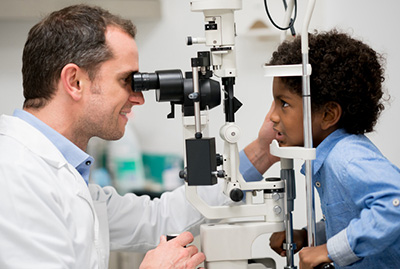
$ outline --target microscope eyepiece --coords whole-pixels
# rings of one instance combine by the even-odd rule
[[[181,102],[183,99],[184,79],[181,70],[162,70],[160,71],[156,71],[153,73],[143,73],[137,72],[132,75],[132,87],[133,91],[137,92],[142,91],[146,91],[152,89],[156,90],[156,99],[158,102],[167,101]]]
[[[158,89],[159,87],[159,81],[157,73],[145,73],[135,72],[132,76],[132,88],[134,92],[146,91],[150,89]]]
[[[143,73],[137,72],[132,74],[132,80],[131,84],[133,92],[138,92],[151,90],[155,90],[156,94],[156,102],[170,102],[174,104],[179,104],[183,105],[183,110],[185,115],[193,114],[193,108],[194,100],[189,97],[193,95],[193,82],[191,73],[186,73],[186,79],[183,75],[181,70],[173,69],[175,70],[159,70],[152,73]],[[204,75],[200,77],[199,85],[201,94],[196,99],[196,101],[200,101],[200,109],[212,108],[219,105],[221,101],[220,92],[220,83],[209,78],[210,74],[210,71],[206,71]]]

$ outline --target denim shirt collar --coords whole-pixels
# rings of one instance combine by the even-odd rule
[[[322,166],[333,147],[343,138],[348,135],[346,131],[343,129],[337,129],[329,135],[317,146],[316,151],[316,159],[312,161],[313,165],[312,164],[313,170],[313,176],[317,173]],[[303,164],[301,170],[301,172],[304,176],[305,172],[305,165]]]

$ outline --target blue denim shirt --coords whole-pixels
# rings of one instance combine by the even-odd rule
[[[363,135],[350,135],[340,128],[326,138],[316,149],[317,157],[313,164],[313,183],[320,196],[322,211],[326,221],[318,223],[317,227],[321,227],[325,223],[325,230],[328,241],[327,245],[330,258],[335,262],[336,268],[360,268],[365,269],[400,268],[400,170],[385,158],[367,137]],[[245,179],[261,180],[262,176],[251,163],[243,151],[240,154],[240,171]]]
[[[313,183],[319,193],[322,210],[325,220],[328,253],[331,259],[335,262],[336,268],[400,268],[400,170],[386,159],[365,135],[350,135],[340,128],[327,137],[316,149],[317,158],[313,163]]]

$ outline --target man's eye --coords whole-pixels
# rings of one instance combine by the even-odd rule
[[[130,75],[127,77],[126,77],[124,81],[126,82],[124,83],[131,83],[132,79],[132,76]]]

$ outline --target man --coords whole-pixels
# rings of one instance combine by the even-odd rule
[[[126,115],[136,105],[142,105],[144,101],[142,94],[132,92],[130,84],[131,73],[138,71],[138,53],[135,41],[135,28],[130,21],[119,18],[100,8],[78,5],[65,8],[49,15],[30,30],[23,54],[23,83],[25,100],[23,110],[16,110],[13,116],[1,116],[0,121],[0,217],[0,268],[108,268],[109,250],[135,250],[146,251],[157,246],[160,235],[185,231],[203,222],[203,217],[186,201],[183,188],[163,195],[161,199],[150,201],[149,197],[130,194],[120,197],[112,187],[102,188],[88,183],[89,168],[94,159],[85,153],[89,138],[95,136],[109,140],[119,139],[123,136],[127,119]],[[186,232],[167,242],[163,236],[160,244],[146,255],[140,268],[194,268],[204,260],[204,255],[193,246],[183,248],[193,240],[192,234]],[[211,188],[204,199],[213,204],[220,204],[224,201],[217,188]]]

